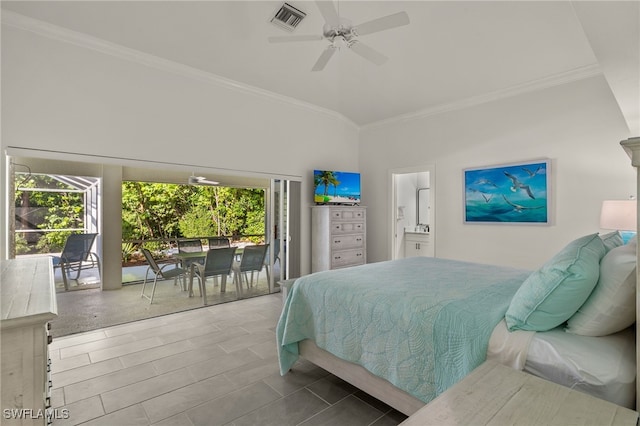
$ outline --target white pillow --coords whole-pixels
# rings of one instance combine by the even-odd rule
[[[627,328],[635,322],[636,316],[636,244],[627,244],[612,249],[602,258],[600,265],[600,277],[596,286],[587,300],[568,321],[566,331],[575,334],[587,336],[602,336],[611,334]]]

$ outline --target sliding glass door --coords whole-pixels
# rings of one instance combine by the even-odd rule
[[[270,271],[270,292],[274,292],[275,284],[279,281],[299,277],[300,273],[300,188],[300,183],[295,181],[272,179],[269,194],[267,198],[266,242],[270,245],[269,256],[267,260]]]

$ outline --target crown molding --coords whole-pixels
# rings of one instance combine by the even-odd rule
[[[572,70],[485,94],[404,114],[370,123],[359,125],[341,113],[290,97],[249,85],[173,61],[162,58],[101,39],[42,21],[13,12],[3,10],[1,16],[2,24],[29,31],[48,38],[93,50],[98,52],[142,65],[239,92],[268,99],[295,107],[312,111],[344,122],[353,128],[360,131],[381,126],[411,121],[471,107],[580,80],[604,74],[598,64],[592,64]]]
[[[215,85],[242,93],[265,98],[299,108],[309,110],[343,121],[357,130],[359,126],[347,117],[335,111],[293,98],[246,84],[173,61],[133,49],[95,37],[52,24],[10,11],[2,10],[1,19],[2,24],[30,32],[65,43],[71,44],[96,51],[107,55],[192,79]]]
[[[370,128],[416,120],[448,112],[465,109],[471,107],[515,96],[561,85],[589,78],[603,74],[599,64],[592,64],[565,72],[557,74],[481,95],[421,110],[366,124],[360,127],[361,131]]]

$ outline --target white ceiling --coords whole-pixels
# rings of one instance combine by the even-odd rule
[[[311,72],[311,68],[326,45],[326,41],[270,44],[267,37],[289,34],[268,21],[283,2],[279,1],[1,1],[4,9],[189,66],[233,81],[340,113],[359,126],[418,112],[442,108],[567,78],[602,71],[616,81],[612,87],[630,124],[638,120],[639,80],[638,2],[500,1],[338,1],[339,14],[357,24],[400,11],[408,12],[411,23],[407,26],[360,37],[362,41],[390,58],[379,67],[348,51],[337,52],[322,72]],[[308,15],[293,34],[321,34],[324,22],[315,3],[310,1],[289,1]],[[619,17],[625,17],[625,25],[620,25]]]

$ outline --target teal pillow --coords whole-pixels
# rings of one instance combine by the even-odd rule
[[[623,245],[623,241],[622,236],[618,231],[614,231],[607,234],[600,236],[605,246],[607,253],[612,249]]]
[[[517,330],[547,331],[560,325],[570,318],[587,299],[596,285],[599,277],[599,262],[606,252],[604,243],[597,233],[578,238],[570,243],[540,268],[532,273],[523,283],[514,296],[505,315],[506,322],[510,331]]]

